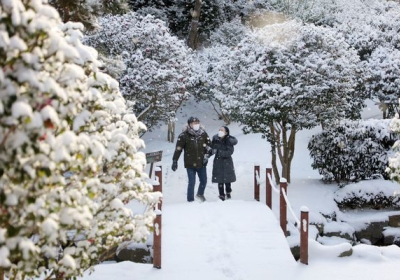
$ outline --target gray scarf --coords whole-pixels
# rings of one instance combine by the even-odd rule
[[[199,128],[196,132],[193,128],[189,127],[188,128],[188,133],[197,137],[201,136],[203,134],[204,130],[201,128]]]

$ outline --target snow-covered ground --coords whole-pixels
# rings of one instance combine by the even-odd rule
[[[144,138],[146,142],[146,152],[163,150],[162,166],[163,170],[163,224],[167,230],[163,236],[163,253],[169,257],[163,260],[162,269],[154,269],[152,265],[127,262],[102,264],[97,266],[94,273],[83,277],[86,280],[112,279],[125,280],[136,278],[150,280],[201,279],[205,278],[214,280],[233,279],[249,280],[268,279],[290,280],[295,279],[305,280],[316,279],[332,280],[341,279],[373,279],[390,280],[398,279],[398,270],[400,262],[400,250],[397,246],[379,247],[361,244],[353,247],[352,257],[338,258],[338,253],[350,246],[346,243],[326,246],[310,240],[308,267],[289,258],[284,264],[275,262],[277,258],[287,258],[272,250],[262,255],[266,259],[258,260],[260,248],[255,248],[253,240],[258,240],[260,244],[277,243],[283,241],[294,242],[281,236],[265,237],[270,240],[264,240],[259,233],[270,227],[276,227],[278,223],[266,208],[264,186],[265,180],[265,168],[270,166],[270,151],[268,143],[258,135],[243,135],[239,124],[230,124],[230,131],[238,140],[233,157],[238,181],[233,184],[232,200],[223,202],[218,199],[217,186],[209,181],[205,194],[207,201],[203,203],[186,203],[187,174],[183,164],[183,157],[178,161],[179,168],[175,173],[170,169],[175,144],[168,143],[166,127],[147,133]],[[288,187],[288,196],[294,212],[299,216],[302,205],[309,207],[311,220],[321,219],[321,213],[330,213],[339,211],[332,198],[338,186],[322,184],[317,171],[312,169],[307,147],[308,140],[319,128],[306,131],[301,131],[296,138],[296,150],[292,170],[292,182]],[[207,104],[190,101],[179,113],[177,133],[191,115],[199,117],[210,136],[216,134],[223,122],[219,120]],[[357,221],[380,219],[388,214],[384,212],[360,211],[356,213],[342,213],[343,217]],[[261,165],[261,201],[257,204],[253,199],[253,169],[255,164]],[[371,102],[363,114],[363,118],[379,118],[380,114]],[[278,197],[274,194],[273,203],[273,212],[276,216],[279,212]],[[252,263],[249,268],[254,269],[254,263],[261,264],[253,271],[246,271],[244,264]],[[240,234],[245,234],[248,241],[245,245],[237,243],[244,236]],[[248,252],[243,255],[243,245],[248,246]],[[212,168],[212,160],[207,168],[210,175]],[[385,182],[399,189],[398,184]],[[275,269],[268,271],[268,265],[273,265]],[[172,228],[182,229],[175,233]],[[137,205],[131,207],[138,211]],[[281,273],[273,274],[280,269]]]

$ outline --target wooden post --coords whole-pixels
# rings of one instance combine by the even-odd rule
[[[258,201],[260,201],[260,197],[259,192],[260,192],[259,181],[258,179],[260,175],[260,167],[259,165],[255,165],[254,168],[254,199]]]
[[[308,234],[309,228],[309,211],[307,207],[303,206],[301,208],[301,219],[300,224],[301,222],[300,233],[300,262],[304,264],[308,265],[308,240],[309,232]]]
[[[161,198],[159,202],[156,206],[156,217],[154,221],[153,244],[153,267],[156,268],[161,269],[161,249],[162,217],[161,213],[162,205],[162,200]],[[157,183],[159,184],[153,184],[153,191],[157,191],[162,193],[162,166],[157,166],[155,171],[155,175],[157,178]]]
[[[158,185],[153,185],[153,191],[158,191],[162,193],[162,166],[160,165],[161,166],[157,166],[155,171],[155,175],[157,179],[158,183]],[[161,212],[162,208],[162,200],[160,200],[158,204],[159,205],[158,208]]]
[[[149,176],[150,179],[152,177],[153,163],[154,165],[153,161],[150,165]]]
[[[0,268],[0,280],[4,280],[4,270]]]
[[[271,181],[270,183],[269,177],[273,178],[272,177],[272,168],[266,168],[266,204],[271,210],[272,208],[272,190]]]
[[[284,191],[286,195],[287,193],[287,182],[285,178],[281,178],[280,181],[280,224],[286,238],[287,234],[287,204],[283,194]]]
[[[154,162],[160,162],[162,158],[163,151],[161,150],[162,151],[158,151],[144,154],[146,155],[146,160],[147,164],[151,163],[150,167],[149,176],[150,179],[152,176],[153,166]]]
[[[153,237],[154,235],[153,246],[153,267],[156,268],[161,269],[161,250],[162,248],[161,243],[162,223],[162,218],[161,211],[158,210],[157,213],[154,223],[154,230]]]

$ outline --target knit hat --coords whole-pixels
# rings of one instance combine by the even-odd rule
[[[196,122],[200,122],[199,118],[195,117],[190,117],[187,122],[190,126],[190,123]]]

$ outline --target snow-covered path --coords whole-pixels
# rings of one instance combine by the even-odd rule
[[[256,202],[231,200],[223,202],[221,201],[215,202],[175,204],[166,206],[163,210],[163,248],[162,269],[166,272],[176,273],[177,279],[204,279],[208,275],[213,275],[212,279],[263,279],[281,275],[283,266],[297,266],[292,256],[287,242],[274,215],[266,206]],[[243,255],[248,256],[243,263]]]
[[[252,201],[231,200],[223,202],[221,201],[184,203],[164,205],[162,211],[162,269],[157,269],[148,264],[141,264],[126,262],[115,264],[104,264],[96,267],[94,275],[83,277],[89,280],[93,279],[97,280],[124,279],[131,273],[133,279],[137,279],[135,275],[147,280],[178,279],[205,280],[203,279],[225,280],[294,279],[297,268],[300,264],[295,261],[277,220],[271,210],[263,203]]]

